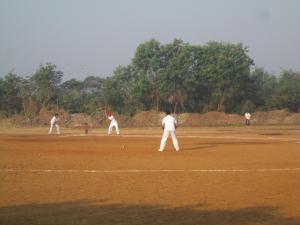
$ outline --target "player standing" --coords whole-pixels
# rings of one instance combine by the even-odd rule
[[[52,118],[50,122],[50,125],[49,134],[53,133],[52,132],[52,130],[54,125],[56,126],[57,134],[60,134],[60,128],[58,124],[59,119],[60,120],[58,115],[56,112],[55,114]]]
[[[246,112],[245,115],[244,115],[246,120],[245,121],[246,125],[250,126],[248,125],[250,125],[251,114],[248,112]]]
[[[113,127],[115,127],[117,135],[121,134],[120,133],[117,121],[116,120],[111,112],[108,112],[105,110],[106,117],[111,121],[108,129],[108,135],[110,135],[112,131]]]
[[[170,115],[170,111],[168,110],[166,110],[166,116],[163,118],[162,123],[162,127],[164,130],[163,135],[161,141],[160,147],[158,151],[163,152],[169,135],[171,135],[174,147],[177,152],[179,151],[179,147],[176,135],[176,131],[177,123],[176,119],[172,116]]]

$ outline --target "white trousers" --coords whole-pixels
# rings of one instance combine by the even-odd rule
[[[57,134],[60,134],[60,128],[58,124],[51,124],[50,126],[49,133],[50,135],[52,133],[53,127],[55,125],[56,126]]]
[[[119,136],[120,132],[118,127],[118,123],[113,121],[112,121],[109,126],[108,131],[108,135],[110,135],[112,131],[113,127],[115,127],[116,131],[116,132]]]
[[[169,136],[170,135],[171,135],[173,144],[176,151],[179,151],[179,147],[176,135],[176,131],[174,130],[164,130],[163,135],[162,137],[159,151],[163,151],[165,147],[167,140]]]

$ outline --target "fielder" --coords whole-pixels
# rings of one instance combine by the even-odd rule
[[[105,109],[105,113],[108,119],[111,121],[108,129],[108,135],[110,135],[112,131],[113,127],[115,127],[117,135],[121,134],[120,133],[117,121],[116,120],[112,114],[111,112],[107,112]]]
[[[251,114],[248,112],[246,112],[245,115],[244,115],[246,120],[245,121],[246,125],[250,126],[248,125],[250,125]]]
[[[161,141],[160,147],[158,151],[163,152],[169,135],[171,135],[174,147],[177,152],[179,151],[179,147],[176,135],[176,131],[177,123],[176,119],[172,116],[170,115],[170,111],[168,110],[166,110],[166,116],[163,118],[162,123],[162,127],[164,131],[163,134]]]
[[[52,118],[50,122],[50,125],[49,134],[53,133],[52,132],[54,124],[56,126],[57,134],[60,134],[60,128],[58,124],[59,118],[57,113],[55,113],[55,114]]]

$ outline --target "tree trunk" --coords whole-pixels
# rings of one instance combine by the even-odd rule
[[[158,113],[159,109],[159,96],[156,96],[156,110]]]
[[[173,113],[176,114],[176,113],[178,102],[176,101],[174,106]]]
[[[225,99],[224,94],[223,97],[222,95],[218,104],[217,111],[220,112],[224,112],[225,111],[225,107],[224,102],[225,104]]]

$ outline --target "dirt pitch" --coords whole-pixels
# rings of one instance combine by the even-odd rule
[[[253,225],[293,225],[300,224],[300,126],[283,126],[255,127],[242,127],[179,128],[177,133],[181,152],[174,152],[170,138],[165,152],[157,152],[162,130],[158,128],[147,128],[143,129],[133,128],[121,130],[122,136],[106,136],[106,129],[95,129],[85,137],[82,130],[62,129],[63,135],[47,135],[48,128],[16,129],[0,129],[0,225],[62,225],[106,225],[115,224],[138,225]]]

